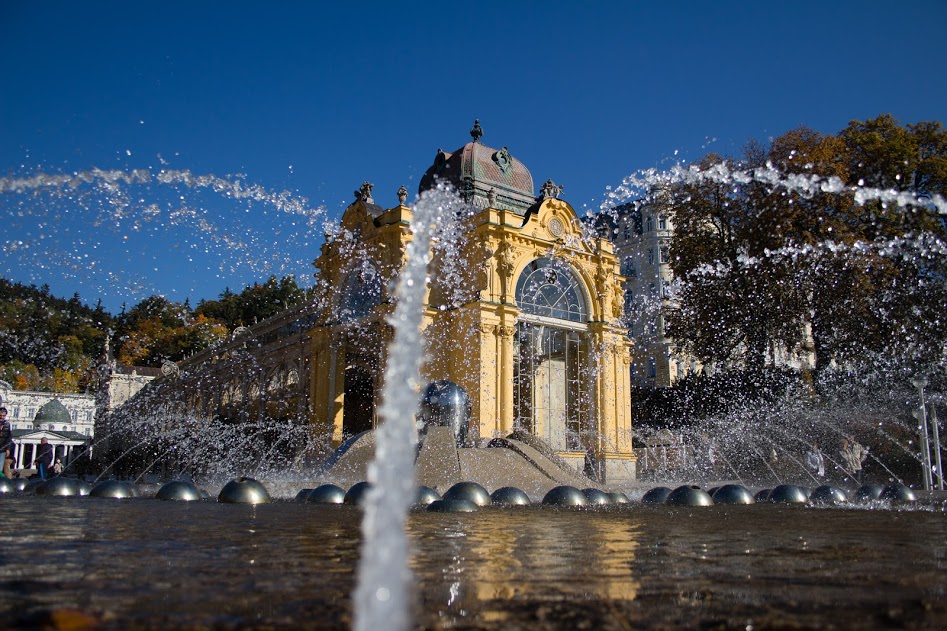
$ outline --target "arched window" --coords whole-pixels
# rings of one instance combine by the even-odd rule
[[[370,260],[365,260],[353,267],[345,278],[337,302],[337,317],[342,322],[350,322],[370,314],[374,308],[381,303],[383,290],[381,275]]]
[[[523,313],[574,322],[585,322],[589,319],[586,302],[578,280],[574,274],[565,264],[546,258],[539,258],[528,264],[519,277],[516,288],[516,303]]]
[[[590,442],[588,433],[592,430],[591,361],[587,329],[589,314],[586,297],[581,280],[565,262],[540,257],[527,265],[517,280],[515,298],[521,313],[515,336],[514,391],[515,426],[541,437],[555,450],[582,451]]]
[[[267,381],[267,388],[270,393],[275,393],[282,389],[284,382],[284,373],[281,367],[272,371],[268,380]]]

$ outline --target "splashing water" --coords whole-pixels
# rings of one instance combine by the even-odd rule
[[[618,205],[640,197],[642,192],[661,186],[709,183],[737,186],[755,182],[797,193],[804,197],[810,197],[817,193],[852,193],[856,204],[863,205],[871,201],[878,201],[903,208],[916,207],[934,208],[940,215],[947,215],[947,200],[941,194],[917,195],[908,191],[897,191],[864,186],[848,186],[839,177],[803,174],[784,173],[768,162],[764,167],[749,169],[730,168],[724,161],[709,168],[701,168],[696,165],[685,166],[677,165],[665,171],[654,169],[642,170],[623,179],[622,184],[606,193],[606,200],[600,209],[606,212]]]
[[[306,200],[285,191],[275,192],[245,181],[243,176],[198,175],[186,170],[161,169],[112,170],[94,169],[68,174],[41,173],[25,177],[0,177],[0,205],[6,229],[0,245],[0,264],[28,275],[31,282],[45,282],[54,276],[90,286],[96,293],[134,298],[167,293],[169,280],[182,284],[174,289],[186,295],[202,291],[195,284],[195,270],[208,269],[223,283],[239,283],[269,275],[297,275],[304,284],[308,279],[309,255],[316,246],[313,237],[320,234],[319,223],[326,213],[324,207],[310,208]]]
[[[245,265],[255,272],[308,266],[308,260],[292,258],[295,252],[307,257],[312,249],[307,240],[324,210],[310,210],[303,201],[234,179],[194,175],[187,171],[103,171],[98,169],[71,175],[39,175],[28,178],[0,178],[0,194],[23,198],[7,213],[17,234],[8,233],[2,245],[3,256],[33,256],[33,261],[59,259],[76,273],[101,271],[109,257],[89,254],[105,247],[97,238],[70,242],[52,229],[81,219],[121,237],[162,234],[167,242],[176,228],[188,229],[200,237],[182,242],[184,247],[219,255],[222,273]],[[368,495],[363,524],[364,546],[354,595],[356,629],[402,629],[410,626],[408,608],[412,579],[408,566],[410,549],[403,526],[416,489],[414,459],[417,436],[414,415],[418,407],[423,346],[419,330],[432,247],[440,233],[450,242],[455,218],[463,209],[453,192],[440,188],[423,194],[415,206],[406,266],[399,278],[396,307],[390,322],[396,332],[385,376],[385,387],[377,436],[377,453],[368,475],[373,487]],[[787,408],[783,414],[767,416],[774,408],[737,410],[687,430],[689,443],[696,444],[706,431],[722,446],[718,452],[728,473],[738,477],[761,469],[776,474],[766,462],[768,452],[777,450],[785,463],[804,445],[799,435],[835,437],[851,430],[822,411]],[[679,167],[663,173],[652,171],[628,178],[610,195],[604,210],[634,198],[639,190],[667,184],[710,181],[736,186],[754,181],[806,195],[822,192],[850,192],[858,204],[875,200],[904,207],[925,206],[947,215],[947,202],[937,194],[926,202],[910,194],[859,187],[846,187],[835,177],[783,175],[770,167],[749,171],[732,169],[721,164],[706,170]],[[204,429],[192,435],[185,426],[164,435],[173,446],[154,451],[154,460],[165,458],[169,448],[188,453],[188,459],[229,461],[228,452],[251,453],[258,434],[245,432],[250,425],[208,424],[201,419]],[[177,193],[202,190],[253,207],[275,208],[290,221],[271,235],[275,245],[268,244],[257,228],[240,221],[240,213],[220,218]],[[766,257],[805,257],[818,250],[838,252],[868,248],[894,253],[911,244],[910,240],[896,239],[869,244],[839,245],[831,242],[767,251]],[[147,202],[132,191],[157,184],[172,192],[170,199]],[[439,272],[446,279],[461,279],[466,271],[445,265]],[[279,427],[280,433],[305,435],[305,428],[291,422]],[[23,216],[38,220],[36,234],[24,235]],[[131,283],[111,271],[107,284]],[[341,239],[341,228],[324,227],[324,233]],[[930,251],[945,254],[942,242],[931,242]],[[258,422],[261,432],[275,424],[269,418]],[[148,430],[161,425],[162,418],[152,417]],[[147,291],[147,278],[135,281],[136,286]],[[37,267],[37,276],[50,268],[47,262]],[[896,425],[884,432],[908,433]],[[463,282],[451,280],[446,285],[459,289]],[[717,267],[705,273],[722,274],[727,270]],[[463,295],[446,302],[464,303]],[[554,259],[560,253],[552,249],[548,254]],[[800,433],[799,418],[807,420]],[[801,461],[792,464],[804,473]],[[911,446],[898,444],[907,453]],[[44,207],[39,201],[56,202]]]
[[[379,413],[382,420],[376,432],[376,455],[368,471],[371,489],[367,496],[362,527],[364,538],[355,593],[355,630],[372,631],[382,628],[396,630],[409,628],[408,608],[411,579],[408,563],[409,545],[404,526],[407,514],[416,494],[415,449],[418,437],[415,419],[420,402],[422,345],[420,329],[427,278],[427,267],[431,259],[432,238],[438,227],[451,222],[461,206],[455,193],[442,186],[424,193],[416,204],[410,224],[413,238],[407,247],[407,261],[396,287],[397,305],[390,321],[395,331],[386,370],[383,398]]]
[[[812,483],[817,481],[806,468],[803,456],[815,440],[822,443],[828,468],[851,483],[834,450],[841,438],[854,434],[881,448],[869,456],[878,475],[893,481],[908,472],[912,478],[923,459],[916,449],[917,426],[906,417],[917,401],[907,383],[918,372],[943,372],[947,354],[927,359],[915,351],[941,315],[916,309],[897,332],[898,340],[906,340],[900,360],[885,351],[872,350],[860,340],[853,340],[855,351],[868,358],[857,366],[831,365],[820,376],[818,397],[809,386],[790,390],[773,400],[758,402],[732,401],[730,409],[701,417],[691,415],[703,403],[684,400],[671,414],[670,428],[635,426],[635,442],[645,457],[660,465],[648,473],[656,478],[711,480],[730,477],[768,484],[783,478]],[[825,238],[808,243],[787,242],[777,246],[697,264],[684,276],[662,281],[660,296],[641,291],[634,296],[633,309],[640,322],[655,321],[667,304],[675,303],[695,288],[721,287],[752,270],[790,270],[798,287],[819,287],[819,281],[832,280],[833,269],[864,269],[881,261],[918,266],[918,279],[902,278],[896,288],[889,288],[882,307],[872,314],[888,323],[901,323],[884,309],[904,308],[908,298],[927,294],[938,285],[938,261],[947,256],[947,245],[941,232],[920,227],[893,236],[878,230],[879,236],[857,239]],[[844,199],[856,207],[876,206],[863,214],[869,222],[886,215],[892,223],[909,221],[915,214],[932,218],[932,224],[942,226],[947,212],[947,200],[941,195],[846,184],[837,177],[781,172],[770,163],[756,169],[741,169],[724,162],[709,167],[677,166],[665,171],[645,170],[624,179],[621,185],[609,191],[600,211],[619,225],[624,203],[643,208],[673,199],[675,205],[687,206],[691,197],[662,197],[668,190],[711,184],[724,195],[738,196],[748,184],[758,185],[777,198],[795,194],[798,199]],[[735,379],[729,390],[739,392],[754,386]]]

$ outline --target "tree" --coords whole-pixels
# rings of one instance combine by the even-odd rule
[[[194,315],[186,304],[175,303],[160,296],[151,296],[135,306],[122,317],[118,333],[117,358],[119,362],[129,365],[160,366],[163,361],[177,361],[212,344],[225,338],[228,333],[227,327],[220,322],[201,314]]]
[[[875,249],[885,259],[886,275],[877,267],[871,271],[872,279],[878,279],[871,304],[874,310],[884,316],[880,330],[880,356],[915,371],[922,371],[943,358],[947,333],[943,312],[947,290],[947,263],[943,254],[947,236],[947,222],[931,205],[919,203],[903,207],[880,200],[871,200],[864,204],[864,238],[872,238]],[[947,195],[947,133],[939,122],[924,122],[903,127],[889,114],[862,122],[853,120],[840,134],[845,146],[848,167],[857,184],[909,193],[921,199]]]
[[[218,300],[201,302],[196,309],[197,313],[224,323],[231,329],[241,326],[248,326],[279,313],[294,305],[301,303],[306,297],[306,292],[298,286],[293,276],[287,276],[277,280],[275,276],[271,276],[264,284],[257,283],[244,289],[240,294],[235,294],[227,289],[219,296]]]
[[[105,330],[112,325],[112,317],[100,308],[94,310],[84,305],[77,294],[67,301],[50,295],[48,286],[38,288],[0,279],[0,365],[6,373],[12,375],[10,382],[19,388],[73,392],[87,387],[94,360],[101,355],[105,339]]]
[[[854,121],[838,135],[825,136],[806,128],[789,131],[765,147],[751,142],[738,161],[710,155],[700,165],[705,168],[721,165],[751,171],[773,165],[784,177],[833,178],[844,186],[790,187],[774,185],[768,177],[750,178],[737,184],[709,180],[676,184],[664,195],[676,229],[671,245],[672,267],[680,288],[667,311],[668,331],[682,349],[706,361],[732,361],[751,368],[774,362],[773,351],[814,350],[817,372],[833,364],[876,364],[881,360],[904,366],[931,364],[944,356],[947,324],[941,314],[947,298],[947,264],[943,255],[947,238],[944,219],[931,205],[918,202],[902,208],[874,190],[910,193],[919,197],[947,194],[947,133],[938,122],[902,126],[888,114],[867,121]]]
[[[778,246],[777,232],[767,228],[778,213],[778,201],[773,192],[753,183],[738,187],[723,182],[702,181],[674,186],[659,202],[671,216],[675,226],[675,235],[670,246],[671,268],[679,282],[674,298],[666,309],[667,331],[682,351],[700,358],[705,363],[741,363],[759,369],[769,361],[776,341],[799,343],[798,309],[798,299],[783,267],[765,254]],[[749,145],[740,168],[746,168],[763,160],[764,155],[756,145]],[[708,169],[729,163],[720,156],[710,154],[699,166]]]

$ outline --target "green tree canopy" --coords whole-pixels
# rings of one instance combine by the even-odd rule
[[[246,288],[239,294],[235,294],[227,288],[217,300],[203,301],[197,306],[196,313],[221,322],[231,329],[241,326],[248,326],[277,314],[286,309],[302,302],[307,294],[297,283],[294,277],[288,276],[278,279],[271,275],[266,282],[254,284]]]
[[[147,297],[117,317],[111,315],[99,303],[93,308],[83,304],[78,294],[66,299],[52,296],[48,286],[27,286],[0,278],[0,378],[20,389],[67,392],[82,391],[93,385],[96,377],[95,367],[104,354],[106,340],[111,331],[110,342],[118,360],[129,365],[159,366],[165,360],[178,361],[225,338],[235,326],[248,325],[276,314],[304,299],[306,295],[292,277],[270,278],[265,283],[252,285],[239,294],[226,290],[214,301],[202,301],[197,309],[192,309],[188,301],[177,303],[160,296]]]
[[[825,136],[804,127],[785,133],[765,147],[751,142],[737,159],[708,155],[701,164],[704,169],[723,164],[730,170],[768,175],[731,180],[710,178],[675,184],[655,195],[655,202],[671,215],[676,229],[671,245],[671,266],[677,280],[676,298],[666,309],[668,332],[684,351],[705,361],[734,362],[753,368],[775,363],[778,352],[814,351],[817,370],[839,363],[875,364],[889,362],[919,370],[944,358],[947,329],[943,311],[947,301],[947,234],[945,219],[927,199],[947,193],[947,134],[939,122],[903,126],[888,114],[866,121],[853,121],[838,134]],[[826,182],[825,186],[787,186],[786,180]],[[909,193],[913,203],[904,204],[892,199],[898,193]],[[773,183],[771,167],[779,171],[784,184]]]
[[[83,304],[77,294],[68,300],[52,296],[48,286],[25,285],[0,278],[0,373],[0,377],[18,388],[70,392],[84,388],[92,377],[93,360],[103,353],[107,330],[113,326],[114,319],[100,305],[93,309]]]

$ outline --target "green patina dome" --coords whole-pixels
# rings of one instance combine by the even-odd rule
[[[34,418],[34,427],[38,427],[42,424],[56,424],[60,425],[73,423],[70,414],[66,407],[58,399],[53,399],[42,406],[39,410]]]

